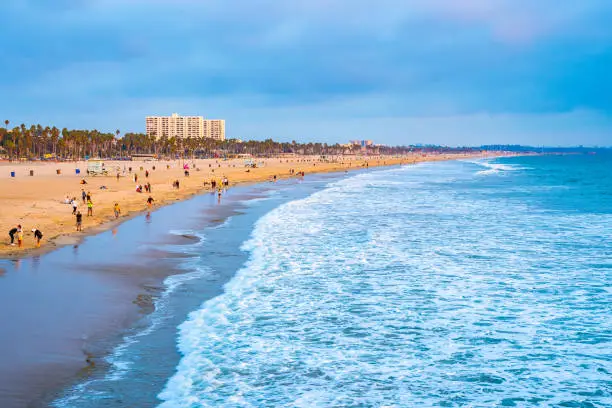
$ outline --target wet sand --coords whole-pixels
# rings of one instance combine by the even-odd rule
[[[111,229],[86,238],[83,243],[66,246],[45,255],[0,262],[0,304],[0,326],[3,334],[0,339],[0,404],[2,408],[47,406],[63,387],[87,377],[106,367],[104,358],[128,330],[154,310],[154,301],[164,289],[164,279],[173,274],[185,272],[175,267],[191,255],[180,249],[198,242],[199,238],[188,234],[170,234],[169,230],[185,228],[202,228],[206,225],[214,226],[231,211],[231,197],[227,197],[223,207],[218,207],[216,197],[210,194],[196,201],[187,201],[153,212],[149,216],[141,215]]]

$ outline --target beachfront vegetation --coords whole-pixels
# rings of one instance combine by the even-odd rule
[[[301,154],[324,155],[356,154],[364,152],[360,146],[320,143],[276,142],[271,139],[242,141],[235,139],[229,139],[222,141],[207,138],[197,139],[193,138],[183,139],[163,136],[158,138],[139,133],[125,133],[122,137],[120,130],[110,133],[104,133],[97,130],[71,130],[39,125],[27,126],[23,124],[10,128],[10,120],[4,120],[5,128],[0,127],[0,154],[9,159],[41,159],[48,158],[74,160],[87,156],[105,158],[128,158],[135,154],[150,154],[162,157],[193,156],[206,157],[247,154],[255,156],[273,156],[281,154]],[[366,152],[376,154],[402,154],[411,151],[464,151],[472,149],[457,149],[407,146],[368,146]]]

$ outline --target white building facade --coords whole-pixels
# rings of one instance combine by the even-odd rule
[[[165,136],[167,137],[188,138],[212,138],[218,140],[225,140],[225,120],[217,120],[205,119],[201,116],[179,116],[176,112],[169,116],[152,116],[146,117],[146,135],[158,138]]]

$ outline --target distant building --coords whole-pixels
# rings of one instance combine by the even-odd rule
[[[361,146],[362,149],[365,149],[367,147],[374,146],[374,142],[370,140],[351,140],[349,143],[353,146]]]
[[[362,147],[363,148],[370,147],[368,146],[373,146],[374,144],[372,140],[351,140],[349,143],[352,145],[357,145]]]
[[[218,140],[225,140],[225,120],[217,120],[205,119],[201,116],[179,116],[176,112],[169,116],[152,116],[146,117],[146,135],[158,138],[165,136],[167,137],[190,138],[210,138]]]

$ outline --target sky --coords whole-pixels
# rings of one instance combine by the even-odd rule
[[[179,114],[225,119],[227,138],[341,142],[351,139],[371,139],[378,143],[397,145],[424,143],[453,145],[508,144],[553,145],[612,145],[612,0],[129,0],[1,0],[0,11],[0,117],[11,121],[11,125],[39,123],[71,128],[95,128],[102,131],[144,132],[145,116]]]

